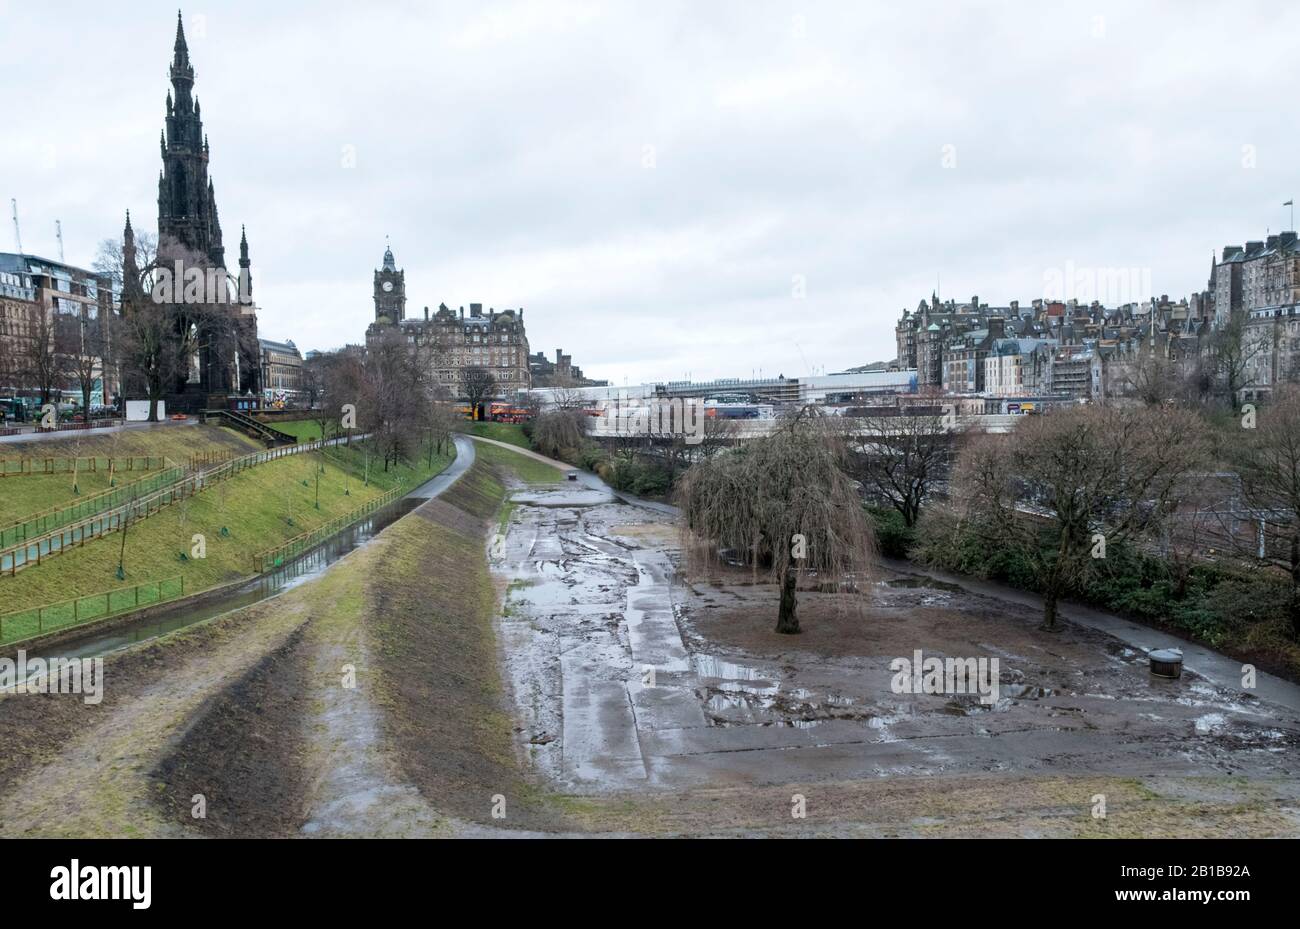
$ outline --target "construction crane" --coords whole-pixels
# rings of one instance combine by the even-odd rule
[[[11,198],[12,216],[16,246],[19,254],[23,254],[17,209],[16,198]]]
[[[61,221],[56,218],[56,236],[58,245],[60,261],[61,263],[65,261],[63,239],[61,228]]]

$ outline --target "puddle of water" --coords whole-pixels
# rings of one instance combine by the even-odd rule
[[[1222,731],[1226,727],[1227,721],[1223,714],[1213,713],[1201,716],[1195,720],[1195,731],[1199,734],[1210,734]]]
[[[907,575],[880,582],[881,586],[892,588],[901,588],[908,589],[921,588],[932,589],[955,593],[962,592],[962,588],[958,585],[938,580],[927,576]]]
[[[959,695],[954,697],[939,710],[946,715],[969,716],[992,712],[1005,712],[1012,706],[1012,700],[1008,697],[1000,697],[994,704],[981,703],[978,696]]]
[[[773,675],[755,668],[734,663],[712,655],[696,653],[692,656],[695,672],[702,677],[726,680],[741,680],[745,681],[774,679]]]
[[[1032,700],[1056,695],[1054,690],[1034,685],[1017,684],[1005,685],[999,685],[999,692],[1011,698]]]
[[[573,508],[597,506],[614,502],[615,498],[611,493],[592,488],[579,488],[576,487],[552,490],[536,490],[518,491],[511,495],[511,500],[519,504],[544,508]]]

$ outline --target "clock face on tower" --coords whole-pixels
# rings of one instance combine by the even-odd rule
[[[385,281],[382,285],[383,291],[387,293],[393,291],[393,283],[390,281]]]

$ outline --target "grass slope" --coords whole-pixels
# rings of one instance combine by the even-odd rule
[[[81,471],[76,477],[77,494],[73,490],[74,475],[70,473],[62,474],[40,474],[0,479],[0,527],[5,527],[28,517],[63,506],[69,505],[109,489],[108,471]],[[118,486],[149,476],[154,472],[122,472],[117,475]]]
[[[485,534],[505,498],[508,470],[480,460],[441,497],[430,501],[311,582],[252,609],[269,613],[258,622],[282,626],[298,613],[313,617],[300,643],[292,640],[214,702],[155,772],[166,787],[159,797],[172,820],[209,834],[295,835],[309,812],[312,788],[347,751],[332,752],[328,733],[304,740],[304,721],[318,711],[320,649],[351,642],[350,656],[370,655],[358,664],[358,683],[381,708],[386,751],[370,750],[372,762],[387,755],[440,813],[491,824],[492,795],[505,795],[511,825],[546,828],[552,821],[516,760],[512,722],[498,668],[494,624],[496,598],[485,556]],[[190,796],[198,792],[228,797],[220,809],[211,806],[207,821],[195,824],[190,815]]]
[[[118,581],[116,573],[123,535],[114,533],[10,577],[0,577],[0,597],[7,612],[183,575],[186,594],[239,579],[252,573],[252,555],[346,514],[399,483],[411,488],[444,469],[451,459],[447,456],[435,457],[432,468],[422,458],[419,467],[372,468],[370,484],[363,483],[362,469],[353,469],[364,453],[357,447],[325,459],[317,510],[315,474],[321,455],[305,454],[277,460],[241,473],[188,500],[170,506],[137,525],[128,527],[125,545],[126,580]],[[9,641],[35,633],[34,622],[6,621],[2,640]],[[194,534],[204,535],[206,558],[190,558]]]
[[[294,436],[301,442],[310,442],[321,438],[321,431],[319,423],[314,420],[277,421],[270,422],[266,424],[280,431]]]
[[[213,452],[230,452],[244,454],[265,449],[263,444],[224,427],[200,425],[163,425],[150,428],[134,428],[108,434],[70,433],[73,437],[0,444],[0,458],[89,457],[93,456],[122,458],[132,456],[159,456],[171,458],[178,465],[186,465],[191,454]]]
[[[553,483],[564,479],[564,473],[557,468],[536,459],[496,446],[484,443],[475,443],[476,458],[491,466],[502,469],[526,483]]]
[[[504,795],[510,826],[548,830],[562,827],[562,819],[520,769],[513,742],[513,722],[500,672],[495,629],[496,596],[484,549],[487,529],[496,525],[506,496],[506,481],[526,479],[544,469],[539,480],[559,480],[559,471],[524,456],[478,444],[475,465],[446,492],[385,531],[383,555],[366,567],[371,576],[363,618],[370,640],[381,643],[378,653],[385,730],[407,775],[439,811],[491,825],[491,796]]]
[[[517,424],[486,422],[465,423],[465,432],[470,435],[486,438],[508,443],[523,448],[530,448],[530,443],[524,434],[522,426]]]

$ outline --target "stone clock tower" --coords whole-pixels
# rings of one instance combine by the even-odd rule
[[[385,320],[391,324],[399,324],[404,320],[406,299],[404,277],[404,271],[396,269],[394,256],[390,248],[386,248],[383,259],[382,270],[376,270],[374,276],[374,298],[376,323]]]

